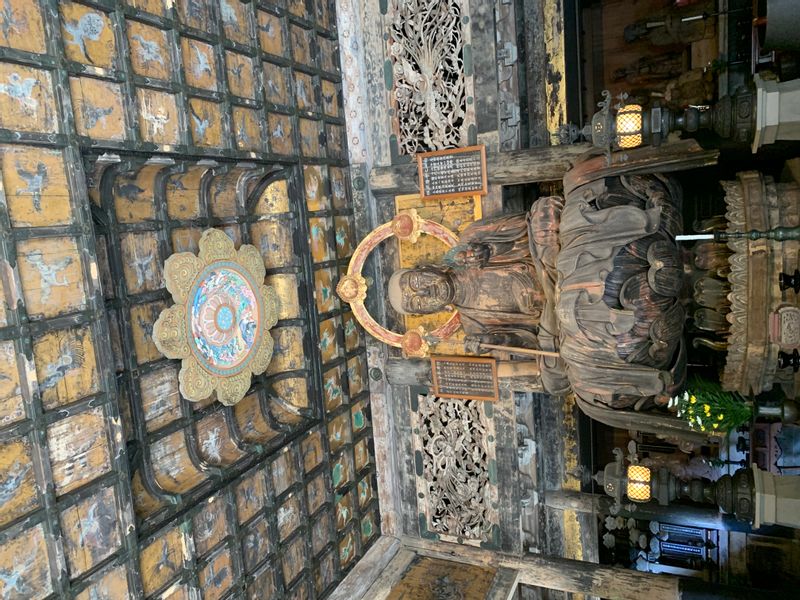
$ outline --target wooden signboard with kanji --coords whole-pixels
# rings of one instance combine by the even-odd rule
[[[420,190],[420,196],[424,199],[440,199],[475,194],[486,195],[488,190],[485,146],[478,145],[468,147],[451,149],[417,154],[418,171]]]

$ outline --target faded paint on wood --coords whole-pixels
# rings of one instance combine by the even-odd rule
[[[0,526],[4,526],[16,519],[25,515],[39,507],[38,493],[39,489],[36,480],[32,455],[33,449],[29,438],[18,438],[14,440],[0,444]]]
[[[95,353],[94,341],[90,329],[75,329],[54,331],[37,338],[34,343],[34,356],[39,390],[44,408],[51,409],[76,401],[99,390],[99,378]]]
[[[162,355],[158,350],[152,340],[152,334],[153,326],[162,311],[167,306],[165,302],[161,301],[157,302],[141,304],[132,306],[130,310],[131,329],[133,336],[134,347],[138,363],[141,364],[161,359]]]
[[[236,145],[239,150],[256,151],[260,151],[262,147],[260,123],[261,118],[258,111],[254,109],[245,108],[236,106],[232,110],[232,116]]]
[[[122,255],[123,268],[128,294],[134,294],[161,289],[165,285],[161,267],[162,261],[158,249],[158,240],[155,234],[151,232],[144,233],[124,233],[120,235],[120,243]]]
[[[4,4],[4,13],[3,17],[6,25],[0,29],[0,45],[29,52],[42,53],[46,52],[45,39],[45,34],[39,6],[28,0],[10,0]]]
[[[309,242],[313,259],[316,263],[328,261],[334,258],[334,252],[331,246],[331,238],[332,222],[330,218],[319,217],[321,218],[309,218]]]
[[[80,257],[75,239],[69,238],[47,238],[20,241],[17,245],[17,262],[26,307],[29,317],[33,319],[42,319],[86,309],[86,301]]]
[[[49,426],[47,432],[47,440],[52,473],[57,495],[64,494],[81,486],[111,470],[111,460],[109,444],[106,433],[106,419],[103,409],[98,407],[79,414],[67,417]]]
[[[126,570],[124,566],[120,566],[110,570],[103,574],[93,582],[86,589],[76,596],[76,600],[94,600],[97,598],[127,598],[131,596],[127,579]]]
[[[484,600],[492,584],[495,574],[495,569],[424,557],[417,557],[388,596],[388,600],[435,600],[445,595],[455,596],[467,600]]]
[[[144,592],[148,595],[157,591],[168,583],[181,572],[184,561],[189,559],[189,552],[184,536],[179,529],[174,527],[159,535],[156,539],[142,549],[140,553],[140,567]]]
[[[257,513],[262,510],[266,502],[267,496],[267,489],[263,471],[259,469],[244,477],[240,481],[235,487],[236,506],[238,518],[240,523],[244,523],[253,517]]]
[[[32,132],[55,133],[59,130],[53,86],[52,75],[47,71],[10,63],[0,62],[0,82],[3,86],[0,95],[0,127],[8,129]]]
[[[273,328],[270,332],[274,341],[274,352],[272,361],[267,370],[268,375],[304,368],[303,337],[303,332],[302,328],[294,326]]]
[[[121,85],[92,78],[80,77],[71,77],[69,81],[72,104],[76,127],[78,134],[96,139],[120,141],[126,138],[124,114]]]
[[[2,181],[11,224],[15,227],[36,227],[68,224],[72,222],[72,205],[67,184],[63,153],[59,151],[25,146],[0,146],[2,158]]]
[[[314,67],[312,47],[312,33],[298,25],[290,24],[290,37],[292,49],[292,53],[294,60],[308,66]]]
[[[184,430],[178,430],[150,444],[150,460],[156,481],[166,491],[176,493],[184,493],[195,487],[205,480],[206,475],[195,466],[187,451],[187,440]]]
[[[198,556],[204,556],[229,534],[227,519],[226,503],[224,499],[219,496],[213,496],[203,503],[202,509],[192,518],[192,526],[195,549]]]
[[[172,219],[195,219],[201,216],[200,202],[203,178],[209,172],[209,168],[205,166],[190,166],[184,171],[170,175],[167,180],[165,194],[168,216]]]
[[[208,91],[217,91],[217,68],[214,48],[210,45],[195,39],[181,36],[181,44],[183,59],[184,74],[187,85]]]
[[[322,314],[338,309],[340,305],[337,294],[335,292],[335,283],[336,275],[334,269],[323,268],[314,272],[315,290],[315,296],[317,311]]]
[[[22,391],[15,347],[12,341],[0,342],[0,427],[5,427],[24,418],[26,413]]]
[[[168,424],[180,416],[180,396],[178,386],[178,371],[174,364],[142,374],[139,382],[142,405],[148,431],[154,431]]]
[[[266,53],[278,56],[284,56],[286,53],[286,45],[284,29],[280,17],[267,12],[259,10],[257,13],[259,40],[261,49]]]
[[[247,396],[235,406],[233,410],[235,420],[244,440],[248,442],[265,443],[275,438],[279,433],[273,429],[266,420],[260,406],[258,393]]]
[[[239,2],[225,1],[223,10],[221,10],[222,22],[225,37],[229,40],[249,45],[253,34],[251,21],[252,15],[252,5]]]
[[[138,117],[138,122],[141,136],[144,141],[160,145],[174,145],[180,141],[180,134],[178,114],[177,99],[175,95],[157,90],[146,88],[138,87],[136,93],[140,109]]]
[[[222,117],[220,104],[195,98],[189,99],[189,115],[190,127],[193,143],[198,146],[214,147],[223,145]]]
[[[244,98],[255,99],[254,65],[252,59],[242,54],[228,51],[225,54],[225,62],[229,91],[233,94]]]
[[[0,550],[0,594],[4,598],[19,600],[38,600],[47,597],[53,590],[48,553],[51,551],[47,548],[44,527],[40,524],[26,530],[4,543]]]
[[[252,244],[259,248],[267,269],[284,267],[295,263],[295,257],[292,244],[292,232],[289,223],[269,218],[250,225],[250,231],[252,238]]]
[[[73,2],[59,2],[59,8],[61,15],[61,28],[65,43],[65,53],[68,59],[97,67],[110,69],[115,66],[116,43],[113,26],[107,13]],[[95,24],[94,30],[88,31],[87,23]]]
[[[285,540],[300,526],[302,516],[300,502],[297,496],[290,494],[278,508],[276,513],[278,534],[281,541]]]
[[[243,552],[243,559],[245,571],[250,574],[254,569],[263,559],[268,554],[273,551],[272,537],[269,528],[268,518],[260,517],[244,529]]]
[[[308,211],[311,212],[321,211],[330,209],[330,184],[328,178],[328,172],[326,166],[314,165],[304,165],[303,170],[305,195]]]
[[[341,366],[337,366],[328,370],[323,373],[323,395],[326,412],[330,412],[343,404],[346,400],[342,386]]]
[[[222,411],[217,411],[202,418],[196,425],[196,436],[199,456],[206,462],[215,466],[229,466],[246,456],[245,452],[238,448],[231,437],[226,420]]]
[[[300,118],[298,124],[300,139],[300,148],[301,154],[305,157],[325,157],[324,149],[321,143],[322,133],[322,129],[319,121]]]
[[[279,453],[278,457],[270,464],[273,492],[277,497],[292,485],[299,480],[296,458],[293,448],[288,447]]]
[[[303,469],[306,474],[311,471],[324,461],[325,453],[322,438],[322,433],[318,428],[308,433],[302,441],[300,447],[303,463]]]
[[[76,577],[93,567],[119,549],[122,543],[117,519],[115,489],[109,486],[96,494],[66,509],[61,513],[60,521],[69,572],[71,577]]]
[[[286,213],[290,211],[290,203],[286,179],[279,179],[267,185],[253,209],[254,214],[259,215],[274,215]]]
[[[155,180],[162,170],[164,165],[147,165],[136,171],[117,174],[114,180],[112,192],[117,220],[122,223],[136,223],[155,220],[155,205],[154,200]]]
[[[163,80],[170,80],[173,70],[167,33],[162,30],[137,21],[126,20],[127,35],[130,51],[130,58],[132,67],[135,74],[154,79]]]
[[[294,145],[294,130],[293,121],[290,116],[281,114],[270,113],[268,116],[268,136],[270,149],[273,153],[285,155],[290,155],[295,152]]]
[[[321,322],[319,328],[319,335],[320,355],[324,365],[339,357],[342,353],[339,343],[339,331],[341,327],[339,316]],[[356,393],[351,391],[352,396]]]
[[[204,600],[218,600],[229,590],[233,583],[233,567],[229,550],[224,548],[209,560],[209,562],[199,571],[199,582],[203,591],[203,596]]]

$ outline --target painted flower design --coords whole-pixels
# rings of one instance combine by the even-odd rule
[[[277,321],[277,295],[272,287],[264,285],[265,269],[262,257],[254,246],[244,245],[237,252],[231,239],[222,231],[212,229],[204,232],[199,243],[199,254],[177,253],[168,258],[165,264],[166,287],[176,303],[162,312],[154,326],[153,337],[157,348],[168,358],[183,360],[179,378],[181,394],[191,401],[201,401],[216,393],[216,398],[225,405],[233,405],[243,398],[250,386],[252,376],[265,372],[273,355],[274,343],[269,331]]]

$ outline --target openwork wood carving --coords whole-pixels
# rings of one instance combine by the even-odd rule
[[[471,400],[445,399],[432,396],[418,396],[418,410],[412,413],[417,469],[416,485],[420,512],[429,534],[437,534],[439,539],[475,545],[495,542],[494,535],[499,525],[497,487],[490,477],[490,464],[495,462],[494,421],[486,414],[483,402]]]
[[[244,245],[236,252],[233,242],[224,232],[212,229],[204,232],[199,243],[199,256],[189,253],[176,253],[165,261],[165,285],[176,303],[162,312],[153,328],[153,341],[161,352],[170,359],[183,359],[179,378],[181,394],[190,401],[202,401],[215,392],[218,400],[225,405],[233,405],[243,398],[250,386],[251,376],[263,373],[269,365],[273,352],[273,340],[268,331],[277,321],[277,296],[273,288],[263,284],[266,272],[262,257],[254,246]]]
[[[390,14],[392,18],[389,30],[389,52],[393,62],[393,89],[399,150],[401,154],[412,155],[419,152],[462,146],[466,142],[468,125],[463,50],[465,43],[465,34],[462,22],[463,8],[458,0],[393,0]]]

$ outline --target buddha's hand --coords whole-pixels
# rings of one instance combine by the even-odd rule
[[[486,264],[491,255],[491,250],[486,244],[478,243],[469,243],[463,254],[463,264],[466,266],[480,266]]]
[[[489,336],[469,334],[465,336],[464,343],[465,352],[472,354],[484,354],[490,352],[490,349],[481,348],[482,343],[491,343]]]

